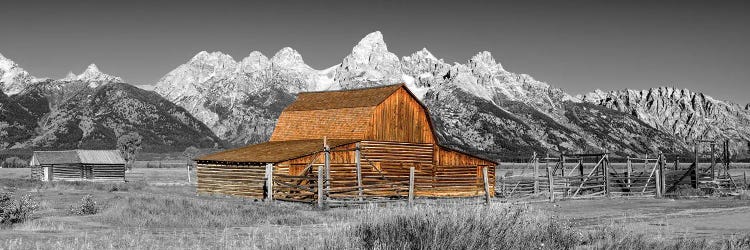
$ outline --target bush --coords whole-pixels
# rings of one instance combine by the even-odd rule
[[[71,214],[76,215],[82,216],[85,215],[91,215],[96,214],[99,210],[97,204],[92,195],[86,195],[81,199],[80,203],[71,207],[70,212]]]
[[[21,223],[29,219],[38,208],[38,202],[32,200],[29,195],[24,195],[17,199],[14,199],[13,194],[7,193],[0,193],[0,224],[6,225],[18,223]]]
[[[1,163],[0,162],[0,167],[5,168],[25,168],[29,166],[28,162],[18,157],[13,156],[15,157],[10,157],[6,159]]]

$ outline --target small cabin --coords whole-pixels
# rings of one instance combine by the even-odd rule
[[[70,150],[66,151],[34,151],[30,162],[32,179],[36,179],[44,181],[56,181],[60,180],[69,181],[125,181],[126,162],[117,150]]]
[[[249,197],[311,202],[318,199],[318,186],[325,186],[325,195],[330,199],[362,199],[368,197],[405,197],[409,189],[418,197],[461,197],[485,195],[489,192],[494,195],[495,161],[456,150],[439,143],[428,110],[404,84],[369,88],[335,91],[299,93],[297,99],[283,110],[269,141],[203,156],[197,158],[197,189],[199,193],[210,193],[236,195]]]

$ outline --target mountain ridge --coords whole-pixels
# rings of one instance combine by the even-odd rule
[[[261,52],[253,51],[239,61],[219,51],[211,52],[201,51],[163,76],[153,87],[154,93],[179,106],[206,126],[220,140],[234,146],[263,142],[269,138],[281,110],[293,101],[298,92],[347,89],[403,83],[422,101],[433,115],[439,137],[452,147],[494,158],[517,156],[522,157],[531,151],[556,153],[595,152],[611,152],[619,156],[664,152],[685,154],[695,138],[735,138],[740,140],[732,144],[734,153],[746,150],[742,140],[750,140],[750,103],[744,107],[687,90],[676,90],[662,87],[645,90],[598,91],[574,97],[562,90],[525,74],[510,72],[487,51],[479,51],[465,62],[447,63],[424,48],[402,58],[389,51],[382,34],[378,30],[363,37],[340,63],[319,71],[307,65],[299,52],[289,47],[282,48],[269,58]],[[62,80],[47,80],[59,89],[83,89],[86,82],[89,90],[124,80],[102,73],[92,64],[80,75],[70,74]],[[57,98],[48,98],[52,104],[60,103],[64,93]]]

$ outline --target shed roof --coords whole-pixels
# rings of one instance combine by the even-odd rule
[[[196,159],[198,161],[238,162],[247,163],[276,163],[305,156],[323,151],[323,139],[311,139],[308,140],[272,141],[247,146],[202,156]],[[331,148],[360,141],[355,139],[328,139],[328,144]]]
[[[125,161],[117,150],[69,150],[67,151],[34,151],[32,159],[31,165],[46,165],[69,164],[92,164],[115,165],[125,164]]]

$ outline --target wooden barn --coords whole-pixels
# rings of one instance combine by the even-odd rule
[[[125,181],[125,161],[121,156],[119,152],[115,150],[71,150],[67,151],[34,151],[30,162],[32,179],[38,179],[44,181],[54,181],[58,180],[75,181]]]
[[[317,201],[322,196],[326,201],[376,199],[406,197],[464,197],[494,194],[494,173],[496,162],[448,148],[439,143],[427,109],[403,84],[370,88],[338,91],[300,93],[296,101],[284,109],[279,118],[270,141],[207,155],[197,158],[198,193],[214,193],[283,200],[311,202]]]

